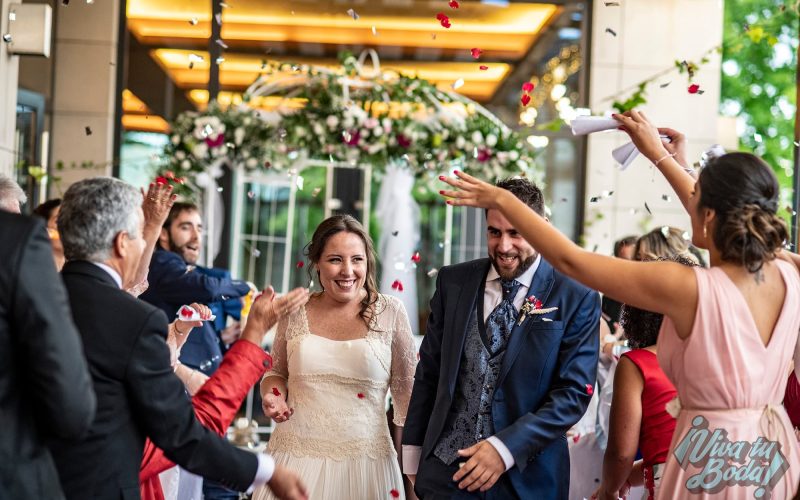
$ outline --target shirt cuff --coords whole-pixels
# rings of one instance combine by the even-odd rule
[[[417,473],[421,455],[421,447],[413,445],[402,445],[402,449],[403,473],[407,475],[416,475]]]
[[[258,461],[258,466],[255,478],[253,482],[246,492],[248,494],[252,494],[256,488],[264,485],[270,481],[273,475],[275,468],[275,461],[269,454],[256,454]]]
[[[496,450],[501,457],[505,465],[506,471],[507,471],[515,465],[515,461],[511,453],[508,448],[504,445],[500,439],[495,436],[490,436],[486,441],[490,443]]]

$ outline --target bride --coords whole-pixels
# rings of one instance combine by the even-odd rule
[[[375,274],[376,262],[371,239],[357,220],[348,215],[336,215],[325,220],[317,228],[308,249],[308,257],[312,268],[317,274],[322,291],[313,295],[306,306],[279,323],[272,354],[275,364],[260,383],[264,412],[278,424],[269,441],[269,452],[278,464],[296,471],[307,486],[310,499],[383,499],[404,498],[403,481],[385,417],[385,396],[390,389],[394,403],[394,423],[403,426],[411,393],[416,362],[416,351],[405,309],[398,299],[377,293]],[[254,495],[254,500],[274,499],[267,488],[260,488]]]

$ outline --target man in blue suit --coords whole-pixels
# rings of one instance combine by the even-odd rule
[[[582,417],[591,398],[598,364],[600,303],[598,294],[555,271],[518,233],[497,210],[486,211],[488,257],[440,269],[424,338],[403,436],[403,470],[415,484],[416,494],[425,500],[454,499],[567,499],[569,487],[569,458],[565,432]],[[508,179],[497,184],[510,191],[539,214],[545,215],[542,191],[525,179]]]
[[[243,281],[231,280],[229,276],[221,276],[198,269],[197,263],[201,248],[203,225],[197,206],[189,203],[174,203],[166,220],[156,249],[153,255],[148,276],[149,288],[141,295],[142,299],[162,309],[169,318],[175,318],[178,310],[183,305],[195,302],[209,304],[235,298],[239,299],[250,291],[249,285]],[[222,357],[219,338],[211,322],[205,322],[202,328],[195,328],[181,350],[180,362],[209,376],[218,368]]]

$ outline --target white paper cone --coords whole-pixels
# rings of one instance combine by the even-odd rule
[[[570,124],[573,135],[581,135],[608,130],[616,129],[621,125],[615,118],[595,116],[582,116],[574,119]]]
[[[625,170],[640,153],[632,141],[625,144],[616,148],[612,152],[612,156],[619,165],[620,170]]]

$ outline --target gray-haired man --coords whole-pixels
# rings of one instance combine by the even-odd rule
[[[22,188],[11,178],[0,173],[0,210],[15,213],[21,213],[21,206],[27,202],[27,196]]]
[[[123,291],[133,277],[143,251],[141,195],[131,186],[112,178],[92,178],[73,184],[65,194],[57,220],[67,260],[62,275],[69,297],[74,319],[82,338],[97,396],[98,409],[89,437],[79,442],[60,442],[51,447],[66,496],[70,498],[139,498],[138,474],[146,435],[165,452],[166,456],[189,471],[215,480],[235,490],[242,491],[267,483],[280,498],[306,498],[297,476],[275,464],[271,457],[239,450],[198,422],[181,384],[170,368],[170,355],[166,343],[167,321],[163,312]]]

